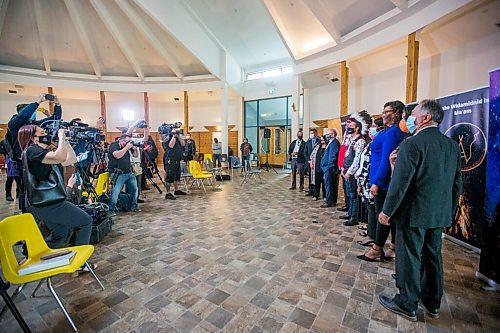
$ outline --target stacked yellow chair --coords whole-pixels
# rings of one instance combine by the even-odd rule
[[[206,172],[202,171],[201,167],[198,161],[190,160],[188,164],[189,171],[192,176],[193,180],[193,184],[196,184],[198,188],[202,187],[205,193],[206,191],[204,184],[204,180],[207,179],[212,186],[214,186],[213,181],[213,174],[209,172]]]
[[[105,172],[100,174],[99,174],[96,187],[95,186],[95,191],[98,197],[104,194],[108,193],[109,189],[110,174],[109,172]],[[93,193],[89,193],[85,191],[83,193],[82,191],[82,196],[87,197],[93,197],[94,195]]]
[[[51,281],[51,277],[61,274],[71,274],[75,272],[84,265],[91,273],[104,291],[104,287],[87,261],[95,251],[93,245],[83,245],[54,250],[48,247],[32,215],[30,214],[22,214],[8,217],[0,221],[0,261],[3,273],[8,282],[19,285],[15,295],[19,293],[25,284],[36,281],[40,281],[32,294],[33,298],[44,280],[47,280],[47,286],[75,332],[79,331],[78,330],[56,292]],[[60,251],[66,249],[76,253],[69,265],[59,267],[22,276],[18,274],[19,270],[27,266],[41,261],[41,257],[48,254]],[[18,263],[13,248],[14,244],[25,240],[28,253],[28,259],[21,263]]]

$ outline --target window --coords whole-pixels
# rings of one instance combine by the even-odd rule
[[[250,73],[246,75],[246,81],[255,80],[263,78],[271,77],[276,76],[290,74],[294,71],[291,65],[287,65],[289,66],[284,66],[277,68],[266,70]]]

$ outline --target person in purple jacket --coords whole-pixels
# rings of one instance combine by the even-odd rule
[[[385,103],[382,115],[383,123],[386,128],[371,142],[370,172],[369,175],[371,188],[371,192],[374,197],[375,211],[377,217],[382,210],[387,193],[391,176],[390,154],[400,145],[404,138],[404,133],[399,129],[399,125],[405,105],[401,101],[398,100]],[[362,255],[358,256],[358,258],[366,261],[391,260],[395,258],[395,249],[394,245],[395,237],[395,223],[389,226],[377,223],[376,236],[374,245],[370,248]],[[388,237],[390,231],[392,234],[392,243],[386,255],[383,249]]]

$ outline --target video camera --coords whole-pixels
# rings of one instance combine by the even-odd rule
[[[73,145],[83,141],[88,143],[101,142],[105,141],[105,137],[99,129],[90,127],[84,123],[74,121],[70,123],[59,120],[50,120],[52,121],[47,121],[41,124],[41,127],[46,131],[46,135],[50,137],[51,141],[55,143],[58,142],[58,133],[59,129],[66,129],[66,136],[69,142]]]
[[[168,123],[162,123],[158,128],[158,133],[164,135],[179,134],[183,134],[183,130],[181,128],[182,124],[181,122],[178,122],[174,123],[166,124]],[[175,132],[175,133],[172,132],[176,131]]]

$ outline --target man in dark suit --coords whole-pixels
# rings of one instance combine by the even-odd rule
[[[327,146],[323,154],[321,159],[320,166],[324,174],[324,179],[326,195],[326,202],[319,207],[323,208],[332,207],[337,204],[338,192],[338,156],[340,147],[340,143],[337,139],[337,134],[335,129],[328,129],[324,139],[328,141]]]
[[[443,118],[443,110],[436,100],[423,100],[413,111],[407,122],[409,130],[415,135],[401,144],[394,171],[382,211],[379,216],[379,222],[386,225],[397,223],[396,242],[397,261],[396,266],[396,284],[400,292],[392,299],[380,294],[379,301],[387,309],[412,321],[417,321],[416,312],[419,301],[426,312],[433,318],[439,318],[439,311],[443,290],[443,272],[441,251],[443,228],[451,225],[453,213],[457,206],[462,187],[460,150],[458,144],[441,133],[437,127]]]
[[[314,185],[310,183],[312,182],[310,178],[315,176],[316,175],[311,175],[311,172],[309,172],[309,164],[311,160],[311,155],[317,142],[321,142],[321,138],[319,138],[317,134],[317,131],[314,127],[313,129],[309,131],[309,138],[306,143],[304,152],[306,160],[304,167],[306,173],[308,173],[308,177],[309,183],[308,188],[308,192],[305,196],[312,196],[314,191]]]
[[[298,170],[300,177],[300,186],[299,188],[302,193],[304,186],[304,164],[306,161],[306,157],[304,153],[306,144],[303,139],[303,132],[298,130],[297,135],[297,139],[291,142],[288,152],[291,163],[292,169],[292,185],[289,190],[296,190],[296,175]]]

